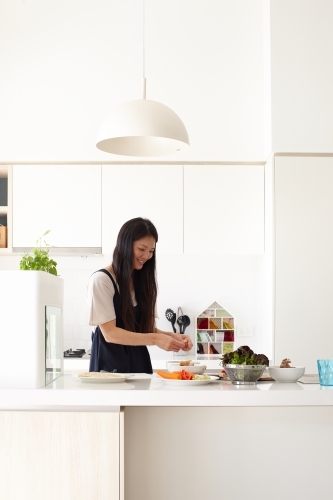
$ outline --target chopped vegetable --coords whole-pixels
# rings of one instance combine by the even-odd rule
[[[192,374],[184,370],[179,371],[170,373],[168,372],[158,370],[156,373],[161,377],[166,379],[191,380],[194,378]]]
[[[193,380],[206,380],[210,379],[210,376],[207,374],[200,375],[198,374],[193,376]]]
[[[158,370],[156,373],[161,377],[167,379],[179,379],[180,381],[181,377],[180,372],[171,372],[173,373]]]
[[[184,370],[183,369],[180,373],[181,377],[181,380],[191,380],[193,379],[193,375],[190,373]]]

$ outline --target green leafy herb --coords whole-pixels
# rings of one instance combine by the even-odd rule
[[[42,238],[48,234],[51,230],[47,230],[41,237],[37,239],[36,243],[36,247],[32,249],[32,255],[29,253],[24,253],[20,262],[20,270],[39,270],[44,271],[53,275],[57,276],[57,264],[54,260],[49,257],[49,253],[50,245],[44,242],[46,249],[41,247],[41,242]]]

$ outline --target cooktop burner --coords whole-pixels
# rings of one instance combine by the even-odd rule
[[[71,349],[64,351],[64,357],[69,357],[73,358],[73,357],[77,358],[81,358],[86,353],[85,349],[76,349],[74,350]]]

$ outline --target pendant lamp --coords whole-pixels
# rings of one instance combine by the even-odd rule
[[[160,156],[169,155],[186,150],[189,146],[189,139],[187,131],[179,116],[170,108],[159,102],[146,99],[145,59],[144,40],[144,0],[143,1],[143,84],[142,99],[135,100],[127,102],[115,108],[111,114],[106,118],[98,132],[96,145],[99,150],[114,154],[128,156]]]

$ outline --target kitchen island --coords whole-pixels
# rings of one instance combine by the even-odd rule
[[[116,383],[93,383],[83,382],[75,376],[76,372],[65,374],[44,388],[40,389],[0,389],[0,409],[24,409],[29,410],[44,409],[51,409],[60,410],[64,408],[107,408],[119,409],[123,407],[239,407],[264,407],[333,406],[333,387],[323,387],[318,384],[307,384],[297,383],[285,384],[273,382],[260,382],[255,385],[236,386],[226,381],[213,380],[209,385],[190,387],[176,387],[165,384],[163,380],[156,375],[150,375],[140,374],[132,376],[124,382]]]
[[[34,494],[34,498],[90,499],[165,500],[170,498],[234,500],[245,496],[250,500],[279,499],[286,495],[295,498],[313,498],[319,494],[323,500],[330,499],[332,490],[330,450],[333,444],[333,387],[322,387],[318,384],[280,384],[273,382],[260,382],[253,386],[234,386],[230,382],[212,381],[209,385],[190,387],[176,387],[167,385],[155,375],[135,375],[124,382],[108,384],[82,382],[69,372],[43,389],[0,389],[1,447],[1,481],[8,500],[16,498],[10,491],[17,492],[10,480],[16,467],[42,472],[37,489],[29,474],[20,473],[21,478]]]

